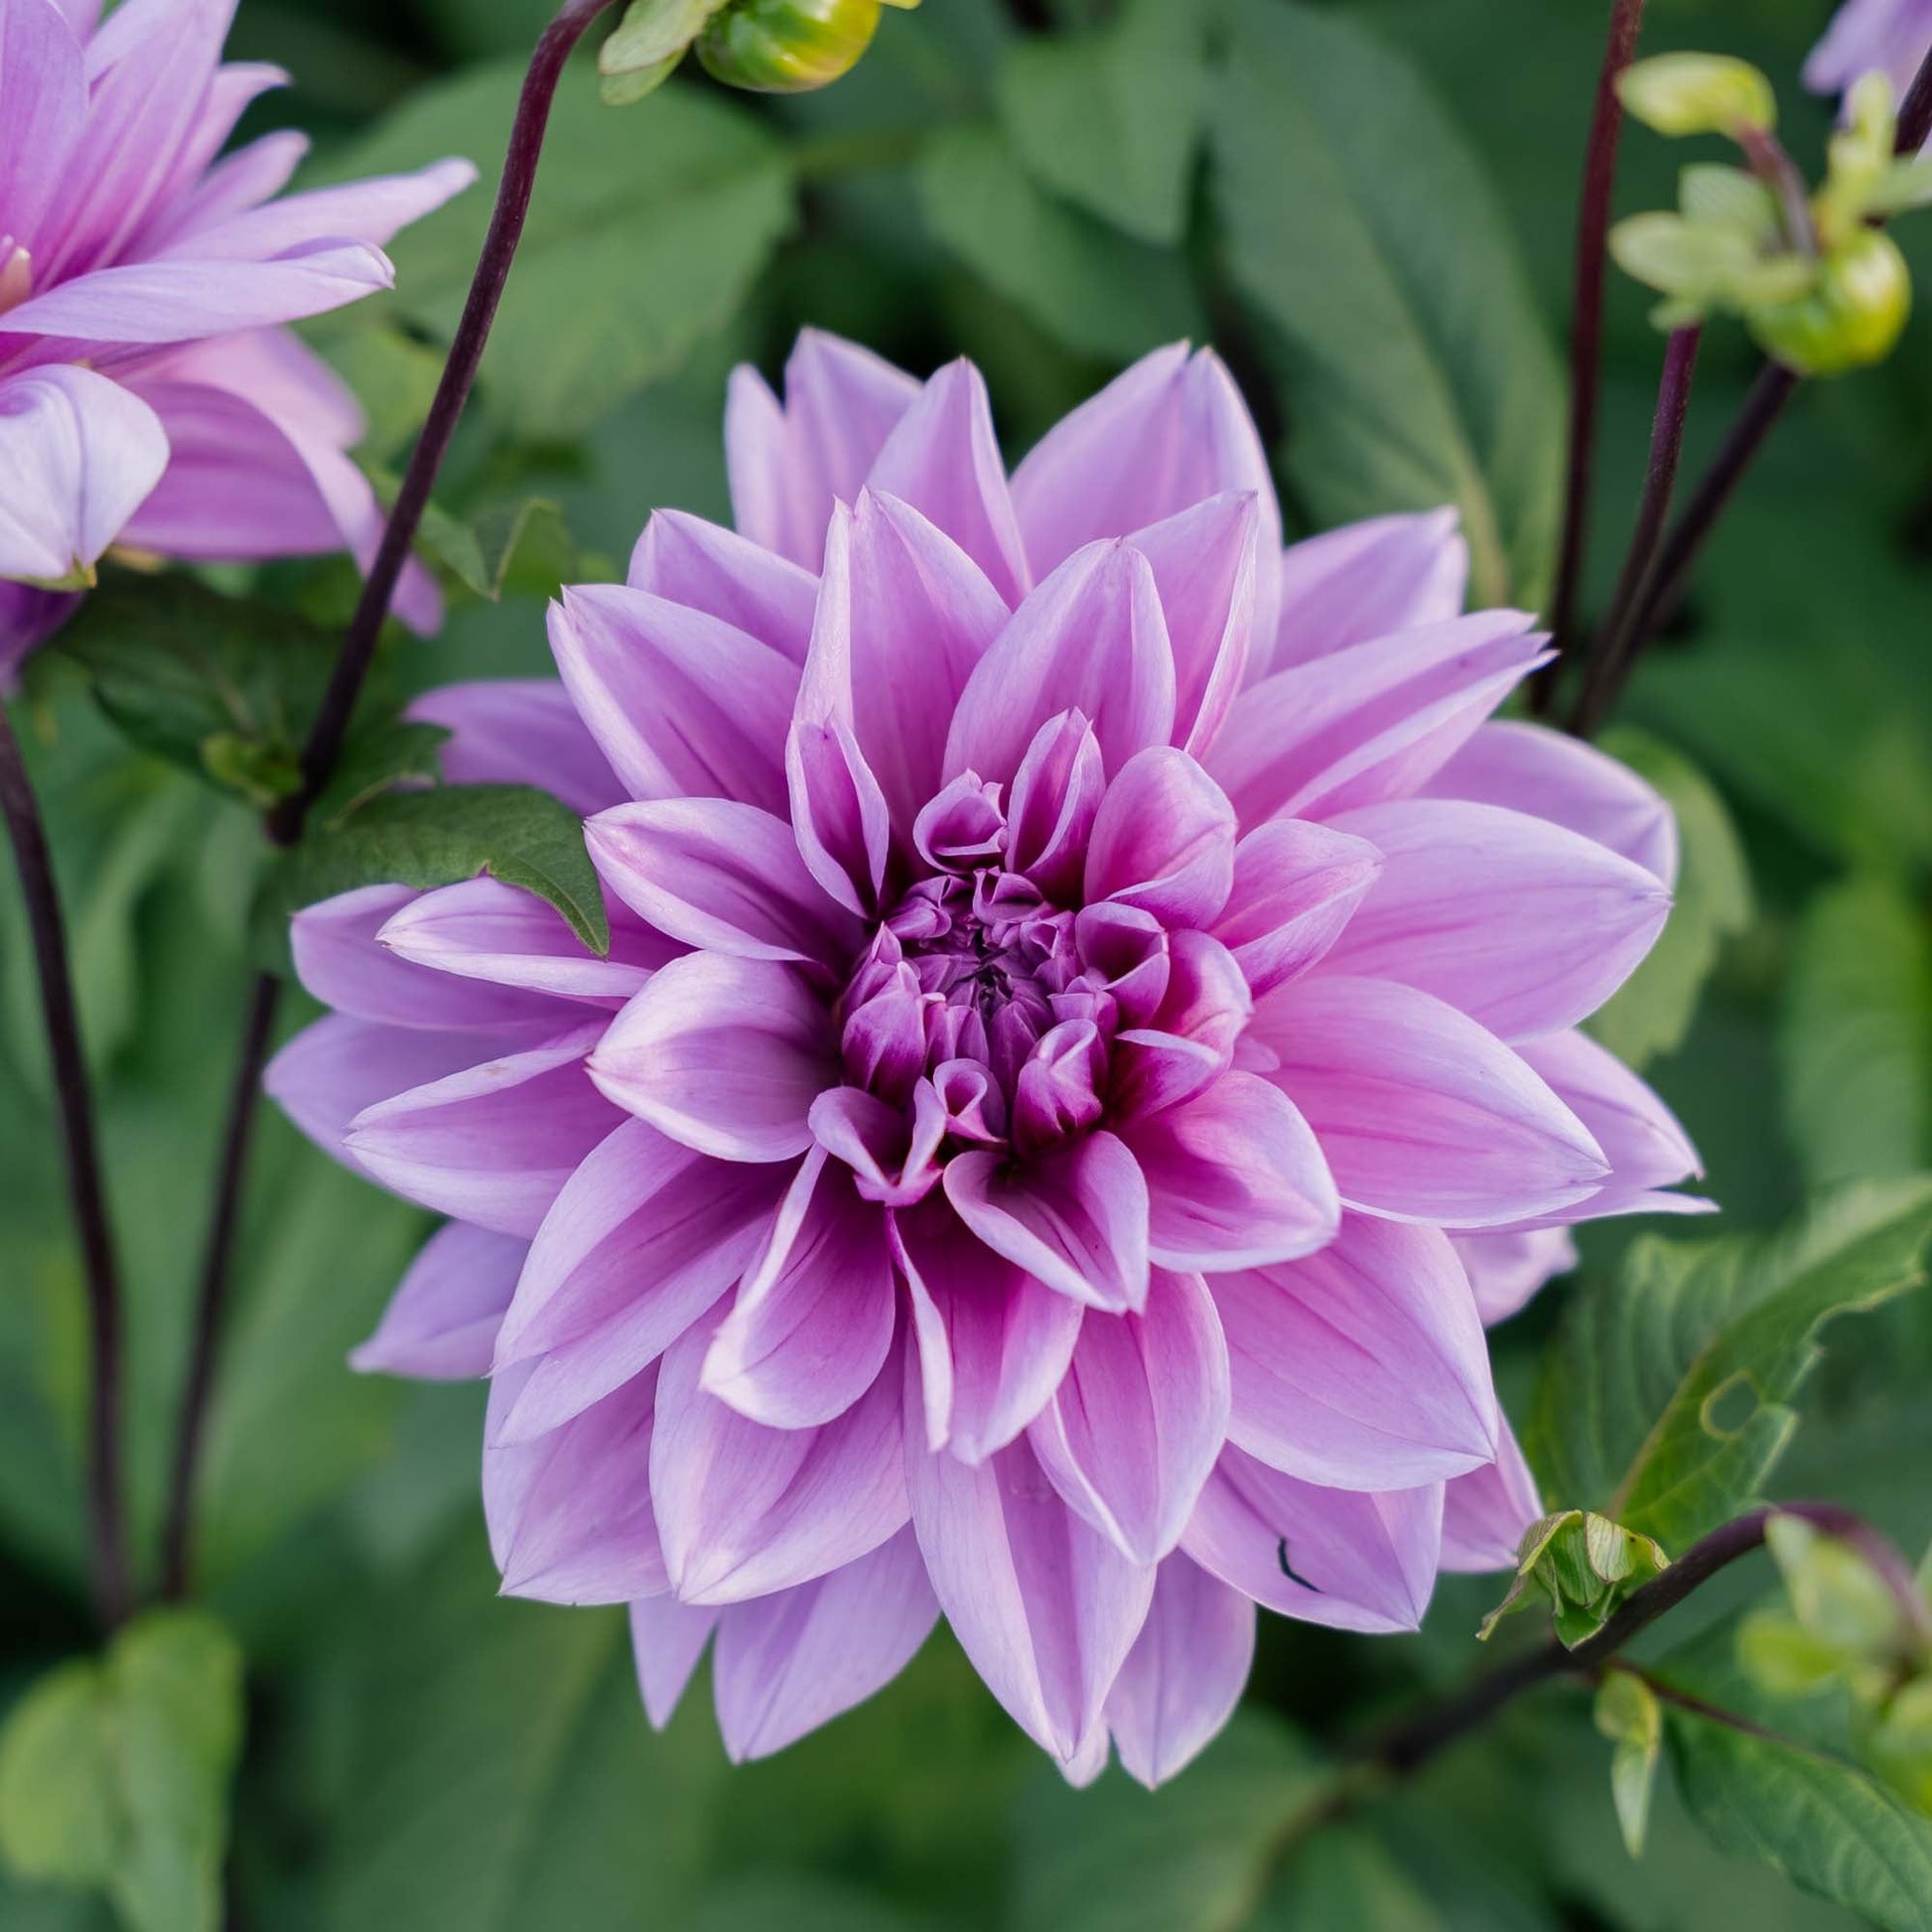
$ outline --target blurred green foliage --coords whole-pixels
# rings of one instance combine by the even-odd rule
[[[1073,1795],[1007,1723],[942,1633],[892,1690],[770,1763],[728,1769],[700,1687],[662,1737],[643,1724],[620,1617],[499,1601],[477,1520],[478,1391],[356,1379],[344,1366],[429,1223],[329,1166],[271,1119],[259,1145],[201,1504],[207,1604],[247,1658],[248,1720],[232,1824],[234,1923],[281,1932],[723,1932],[1107,1931],[1693,1932],[1736,1918],[1763,1932],[1932,1923],[1932,1831],[1826,1735],[1772,1748],[1671,1709],[1641,1863],[1625,1856],[1587,1697],[1555,1691],[1334,1832],[1295,1828],[1332,1755],[1386,1710],[1475,1669],[1474,1627],[1501,1585],[1449,1580],[1422,1634],[1369,1643],[1267,1619],[1249,1708],[1196,1768],[1151,1799],[1116,1774]],[[748,355],[774,374],[801,323],[844,331],[918,371],[965,352],[986,368],[1011,456],[1134,354],[1184,332],[1217,342],[1269,433],[1292,528],[1450,499],[1461,507],[1486,600],[1542,598],[1555,530],[1570,231],[1604,0],[1051,0],[1059,37],[1024,38],[1003,0],[930,0],[889,21],[851,77],[816,96],[754,103],[685,72],[639,107],[601,109],[590,59],[567,75],[525,249],[424,549],[454,599],[444,635],[385,654],[383,691],[547,669],[541,599],[565,576],[606,576],[658,503],[726,516],[720,425],[727,369]],[[1497,1335],[1498,1375],[1522,1424],[1541,1373],[1551,1505],[1612,1507],[1675,1548],[1762,1484],[1849,1501],[1915,1552],[1932,1532],[1932,1312],[1908,1296],[1817,1335],[1911,1273],[1932,1147],[1932,317],[1883,367],[1801,399],[1707,557],[1689,606],[1632,685],[1621,747],[1679,801],[1689,856],[1684,901],[1654,967],[1601,1025],[1682,1112],[1726,1214],[1719,1247],[1639,1246],[1614,1222],[1586,1232],[1584,1272]],[[153,1550],[206,1199],[264,863],[250,804],[283,782],[312,627],[339,626],[356,588],[341,562],[208,575],[234,618],[129,664],[99,623],[39,663],[20,714],[58,844],[131,1287],[131,1464],[136,1535]],[[245,132],[293,120],[316,134],[315,180],[467,152],[485,184],[397,243],[398,292],[311,330],[369,407],[368,468],[393,475],[425,410],[486,213],[518,71],[550,0],[242,0],[231,52],[287,66],[295,88],[252,109]],[[102,1697],[84,1608],[79,1472],[85,1337],[18,907],[0,892],[0,1712]],[[1779,84],[1784,138],[1814,173],[1831,120],[1795,83],[1826,0],[1652,0],[1646,47],[1711,47],[1757,62]],[[1636,492],[1659,354],[1641,288],[1613,286],[1593,599],[1605,595]],[[1742,336],[1716,327],[1706,346],[1688,462],[1709,452],[1752,370]],[[88,1894],[0,1877],[5,1932],[91,1932],[112,1922]],[[1671,1683],[1747,1708],[1724,1623],[1657,1663]],[[1662,207],[1682,155],[1632,131],[1618,207]],[[242,708],[215,717],[169,666],[213,656]],[[1892,1182],[1768,1249],[1820,1187]],[[1749,1416],[1705,1429],[1715,1383],[1751,1377]],[[206,1893],[145,1913],[141,1932],[207,1923]],[[268,677],[243,609],[267,612],[290,649]],[[115,1848],[71,1845],[68,1876],[108,1873]],[[168,1845],[206,1857],[206,1823],[174,1812]]]

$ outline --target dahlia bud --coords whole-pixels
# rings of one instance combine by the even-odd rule
[[[1619,77],[1616,88],[1625,110],[1663,136],[1681,136],[1712,133],[1735,135],[1744,130],[1770,131],[1776,124],[1776,99],[1767,77],[1750,64],[1728,57],[1686,53],[1661,56],[1633,64]]]
[[[877,29],[882,5],[914,8],[920,0],[635,0],[600,55],[606,101],[625,105],[656,88],[694,44],[706,71],[725,83],[752,91],[789,93],[813,90],[845,75],[866,51]]]
[[[1865,228],[1821,260],[1812,291],[1794,300],[1752,309],[1746,317],[1750,332],[1762,348],[1797,373],[1814,376],[1836,375],[1884,359],[1896,343],[1911,312],[1910,272],[1897,246],[1882,232]]]

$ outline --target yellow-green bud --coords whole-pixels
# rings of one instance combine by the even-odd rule
[[[1792,370],[1807,376],[1834,376],[1883,359],[1894,346],[1908,319],[1911,305],[1910,274],[1902,255],[1886,234],[1863,228],[1820,261],[1813,291],[1796,300],[1752,308],[1746,320],[1758,345]]]
[[[732,0],[699,31],[697,53],[707,71],[725,83],[753,91],[792,93],[817,89],[845,75],[864,54],[878,27],[882,0]]]
[[[1632,64],[1617,79],[1617,93],[1628,113],[1666,137],[1709,133],[1733,134],[1749,128],[1769,132],[1776,124],[1776,99],[1768,78],[1748,63],[1729,57],[1686,53],[1665,55]]]

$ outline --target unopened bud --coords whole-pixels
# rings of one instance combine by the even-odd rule
[[[794,93],[817,89],[845,75],[865,53],[878,27],[882,0],[731,0],[705,24],[697,39],[698,58],[713,77],[733,86],[759,92]]]
[[[1809,376],[1832,376],[1882,360],[1896,344],[1910,315],[1911,278],[1902,254],[1887,236],[1873,229],[1861,229],[1820,261],[1812,290],[1798,299],[1751,308],[1746,317],[1752,336],[1766,352],[1797,373]]]
[[[1776,99],[1768,78],[1752,65],[1730,57],[1684,53],[1660,56],[1633,64],[1618,77],[1617,92],[1628,113],[1667,137],[1711,133],[1734,135],[1743,130],[1770,131],[1776,124]]]

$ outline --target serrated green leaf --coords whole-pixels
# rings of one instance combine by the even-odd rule
[[[440,751],[452,735],[444,727],[395,717],[375,723],[351,736],[331,781],[317,799],[311,821],[319,828],[337,828],[381,792],[401,783],[435,783],[441,779]]]
[[[1426,1894],[1373,1835],[1356,1827],[1346,1826],[1321,1830],[1294,1855],[1271,1888],[1261,1916],[1241,1923],[1266,1925],[1268,1932],[1340,1932],[1341,1927],[1377,1932],[1447,1932],[1448,1922],[1433,1898]]]
[[[1921,1170],[1932,1160],[1932,930],[1923,911],[1888,876],[1875,874],[1830,887],[1809,902],[1796,938],[1779,1029],[1787,1129],[1809,1179],[1816,1185],[1836,1184],[1858,1176],[1890,1177]]]
[[[358,887],[385,882],[429,890],[485,875],[543,897],[562,914],[582,943],[603,957],[611,939],[602,891],[585,847],[581,820],[556,798],[533,787],[510,785],[444,785],[416,791],[388,792],[374,798],[340,825],[315,831],[281,863],[265,894],[262,920],[276,931],[296,909]]]
[[[1195,0],[1128,0],[1115,21],[1086,35],[1025,39],[1012,48],[999,73],[996,96],[1003,127],[1022,161],[1047,189],[1146,242],[1170,245],[1179,240],[1186,226],[1188,192],[1207,88],[1202,15]]]
[[[1546,1493],[1587,1503],[1677,1552],[1759,1497],[1797,1423],[1792,1400],[1819,1357],[1819,1330],[1836,1316],[1876,1307],[1924,1280],[1918,1259],[1932,1225],[1932,1179],[1849,1188],[1776,1240],[1637,1241],[1615,1274],[1590,1280],[1575,1301],[1545,1367],[1530,1434],[1530,1452]]]
[[[197,1610],[160,1609],[143,1616],[116,1635],[104,1659],[65,1665],[27,1695],[0,1736],[0,1851],[18,1874],[105,1890],[130,1932],[214,1932],[222,1917],[221,1872],[228,1828],[226,1795],[241,1741],[241,1657],[232,1640],[213,1619]]]
[[[984,281],[1070,347],[1101,357],[1129,358],[1160,342],[1202,333],[1202,315],[1180,256],[1133,240],[1045,193],[1030,179],[996,128],[973,126],[941,131],[927,143],[916,174],[926,224]]]
[[[678,86],[658,91],[646,112],[620,116],[597,111],[595,72],[573,66],[562,79],[517,263],[493,327],[482,376],[489,406],[517,435],[545,444],[582,434],[636,388],[671,370],[735,314],[794,216],[792,172],[786,151],[755,116],[734,101]],[[397,294],[359,307],[338,327],[369,326],[396,312],[447,340],[461,314],[489,215],[500,159],[525,69],[523,59],[479,68],[415,93],[372,136],[331,162],[330,179],[346,180],[410,169],[455,152],[479,162],[484,178],[464,196],[396,237],[390,248],[397,270]]]
[[[1538,605],[1554,552],[1563,413],[1560,368],[1496,196],[1461,136],[1407,59],[1346,16],[1274,0],[1235,0],[1225,68],[1211,118],[1216,198],[1234,280],[1267,326],[1262,347],[1279,351],[1294,434],[1284,457],[1292,479],[1319,524],[1454,502],[1471,548],[1475,603]]]
[[[1647,778],[1670,804],[1677,823],[1681,861],[1671,913],[1662,935],[1636,973],[1587,1024],[1587,1031],[1625,1062],[1639,1068],[1656,1055],[1674,1050],[1688,1035],[1704,986],[1725,939],[1746,929],[1752,917],[1752,896],[1743,852],[1720,794],[1686,758],[1648,735],[1621,727],[1604,735],[1604,749]]]

